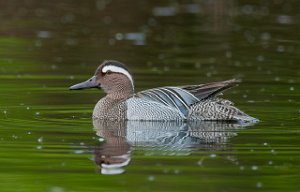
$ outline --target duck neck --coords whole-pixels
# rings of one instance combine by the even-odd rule
[[[124,100],[129,98],[133,96],[134,94],[134,90],[132,85],[126,87],[122,86],[121,86],[114,90],[110,91],[107,95],[108,98],[115,100]]]

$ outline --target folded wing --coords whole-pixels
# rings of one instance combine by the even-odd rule
[[[200,101],[211,97],[215,97],[223,91],[236,85],[239,81],[233,79],[231,80],[204,84],[196,85],[190,85],[178,87],[163,87],[146,90],[137,93],[137,96],[141,98],[146,98],[147,100],[151,100],[162,104],[166,106],[175,108],[179,111],[186,117],[188,116],[190,107],[191,106]]]
[[[187,91],[192,94],[200,100],[203,100],[211,97],[215,97],[222,93],[224,91],[237,85],[240,81],[241,80],[232,79],[230,80],[218,82],[214,82],[205,84],[195,85],[189,85],[178,87]]]

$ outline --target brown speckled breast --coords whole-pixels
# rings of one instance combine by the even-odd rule
[[[93,112],[93,118],[100,119],[121,120],[126,118],[126,106],[124,101],[122,100],[117,100],[107,97],[103,97],[105,98],[100,99],[96,105]]]

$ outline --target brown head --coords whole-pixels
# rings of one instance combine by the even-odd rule
[[[117,61],[111,60],[106,60],[98,67],[93,77],[92,77],[86,81],[77,84],[70,87],[70,90],[74,90],[92,88],[102,88],[104,91],[109,97],[118,98],[126,98],[132,96],[134,92],[134,88],[133,79],[126,66],[123,64]]]

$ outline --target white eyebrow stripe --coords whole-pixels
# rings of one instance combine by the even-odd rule
[[[104,66],[102,69],[102,72],[105,73],[108,71],[117,72],[117,73],[121,73],[127,76],[130,81],[131,81],[132,85],[133,86],[134,86],[132,77],[128,71],[120,67],[111,65],[106,65],[108,66]]]

